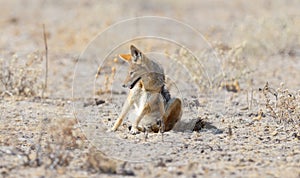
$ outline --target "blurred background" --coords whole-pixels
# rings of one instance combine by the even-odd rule
[[[16,1],[18,0],[6,1],[0,1],[1,9],[0,16],[1,36],[0,47],[1,51],[17,51],[34,50],[43,48],[42,28],[42,24],[45,24],[48,34],[49,47],[52,54],[57,53],[80,53],[94,36],[109,26],[121,20],[141,16],[164,16],[176,19],[192,26],[201,32],[211,41],[220,41],[231,44],[241,42],[250,38],[267,38],[261,41],[269,42],[280,42],[291,43],[292,39],[295,45],[299,44],[299,34],[296,34],[297,25],[299,25],[299,9],[300,3],[296,0],[285,1],[281,0],[255,0],[250,2],[237,0],[230,1],[212,0],[203,0],[199,1],[193,0],[184,1],[176,0],[157,1],[153,0],[143,1],[90,1],[86,0],[78,1],[67,1],[63,0],[58,2],[45,0],[37,1],[32,0],[24,1]],[[284,37],[286,41],[277,41]]]

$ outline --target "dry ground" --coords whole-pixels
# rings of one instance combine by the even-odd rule
[[[291,177],[300,177],[300,18],[299,13],[300,3],[296,1],[216,1],[179,1],[134,1],[103,1],[0,1],[1,10],[0,15],[1,38],[0,43],[0,94],[0,153],[1,157],[0,170],[2,177],[119,177],[127,176],[146,177]],[[181,90],[172,90],[173,95],[181,95],[184,102],[185,115],[175,130],[164,134],[163,142],[160,134],[149,133],[146,140],[146,134],[128,135],[127,122],[115,133],[106,132],[116,118],[128,91],[118,87],[127,66],[121,62],[105,64],[107,72],[96,81],[96,104],[93,98],[93,88],[75,85],[75,98],[72,98],[72,89],[73,73],[79,56],[93,38],[100,32],[114,23],[125,19],[144,15],[167,16],[185,22],[200,31],[211,44],[220,59],[216,69],[207,70],[210,74],[218,73],[217,69],[222,69],[222,76],[210,91],[205,87],[195,94],[195,83],[179,78],[186,75],[177,71],[168,74]],[[181,59],[196,81],[201,79],[201,74],[181,49],[169,48],[167,53],[174,53]],[[49,53],[48,86],[42,98],[45,70],[45,55],[42,23],[46,26]],[[97,72],[97,64],[88,61],[79,61],[81,73]],[[192,52],[202,54],[207,65],[210,58],[204,56],[212,53],[207,49],[206,53],[201,50]],[[155,50],[155,45],[144,47],[142,41],[140,47],[146,51]],[[113,79],[110,65],[115,65],[117,72]],[[113,85],[113,95],[105,92]],[[181,38],[193,38],[193,35],[185,34]],[[127,50],[128,43],[123,45],[121,51]],[[167,72],[172,72],[169,65],[165,65]],[[85,81],[79,77],[75,79],[81,83]],[[104,43],[110,44],[112,37]],[[197,41],[190,42],[197,46]],[[184,63],[185,58],[189,63]]]

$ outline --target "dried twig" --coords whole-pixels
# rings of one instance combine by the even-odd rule
[[[45,75],[44,88],[43,86],[42,96],[44,99],[44,92],[46,91],[47,87],[48,70],[48,52],[47,37],[45,28],[45,24],[43,24],[43,34],[44,38],[45,52],[46,62],[45,66],[46,64],[45,68],[46,72]]]
[[[262,90],[264,96],[266,100],[266,108],[270,110],[271,114],[272,117],[277,119],[278,117],[277,113],[276,113],[271,105],[271,104],[270,100],[271,101],[268,95],[268,93],[269,93],[273,94],[276,98],[277,100],[277,95],[273,93],[275,92],[271,92],[271,90],[274,90],[269,88],[268,82],[267,82]]]

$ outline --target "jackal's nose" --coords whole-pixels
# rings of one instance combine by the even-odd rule
[[[122,87],[125,88],[127,87],[126,84],[123,84]]]

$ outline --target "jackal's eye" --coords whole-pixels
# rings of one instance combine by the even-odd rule
[[[129,72],[130,76],[133,76],[134,72],[130,72],[130,74]]]

